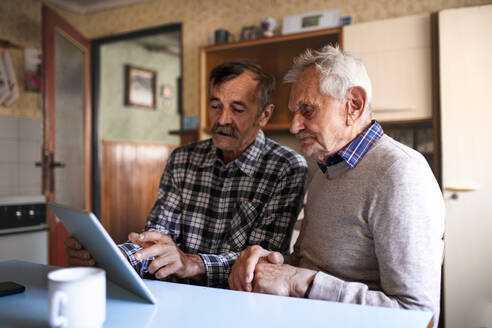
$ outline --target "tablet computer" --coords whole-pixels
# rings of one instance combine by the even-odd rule
[[[78,240],[91,254],[98,266],[106,270],[107,278],[121,287],[135,294],[150,303],[155,304],[156,300],[134,269],[106,231],[94,214],[90,212],[77,210],[53,203],[48,203],[49,206],[61,221],[70,234]]]

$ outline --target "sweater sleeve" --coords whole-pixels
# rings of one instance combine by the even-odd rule
[[[372,290],[362,282],[345,281],[323,272],[318,272],[315,277],[309,298],[360,304],[427,311],[432,312],[438,318],[439,312],[441,268],[443,252],[444,206],[442,195],[433,175],[425,160],[420,157],[408,157],[396,161],[381,178],[374,189],[375,197],[369,213],[368,223],[373,235],[375,252],[379,268],[381,290]]]

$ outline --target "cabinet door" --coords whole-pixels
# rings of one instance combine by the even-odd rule
[[[348,51],[362,59],[365,64],[372,82],[373,90],[372,106],[375,118],[382,121],[414,120],[432,118],[432,82],[431,59],[431,35],[430,14],[417,15],[345,26],[343,30],[344,50]]]
[[[489,98],[492,81],[491,55],[492,51],[492,5],[486,6],[446,10],[439,13],[439,34],[441,106],[442,156],[442,173],[446,204],[446,251],[444,269],[444,285],[445,327],[450,328],[475,327],[492,327],[492,250],[490,202],[492,191],[492,176],[490,172],[492,157],[490,151],[492,112],[491,102]]]

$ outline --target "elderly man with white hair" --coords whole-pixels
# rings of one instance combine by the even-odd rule
[[[422,155],[387,136],[377,121],[371,119],[371,83],[363,63],[354,57],[329,45],[318,51],[307,51],[296,59],[294,66],[286,75],[285,81],[293,83],[288,106],[293,115],[291,130],[301,142],[302,153],[315,159],[321,167],[311,182],[300,235],[296,243],[293,254],[286,256],[265,250],[259,246],[252,246],[242,252],[235,264],[229,277],[229,284],[232,289],[341,302],[427,311],[434,313],[436,326],[439,313],[441,267],[443,253],[444,209],[442,194],[429,166]]]

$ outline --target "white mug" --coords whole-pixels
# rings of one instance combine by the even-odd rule
[[[91,267],[76,267],[56,270],[48,273],[49,287],[49,316],[50,326],[59,327],[101,327],[105,321],[106,307],[106,275],[103,269]]]

